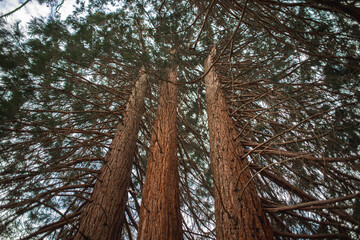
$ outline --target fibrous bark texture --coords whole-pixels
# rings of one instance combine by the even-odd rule
[[[176,67],[168,69],[169,82],[163,82],[161,88],[158,110],[151,139],[146,176],[143,194],[138,233],[138,240],[178,240],[183,239],[181,226],[182,225],[180,209],[178,164],[177,155],[177,86],[171,83],[176,83],[177,79]]]
[[[100,176],[94,187],[93,193],[90,202],[84,211],[81,217],[79,230],[74,239],[77,240],[89,239],[93,240],[108,239],[114,240],[121,239],[121,234],[123,223],[125,219],[124,213],[127,199],[128,189],[131,179],[131,171],[133,163],[133,158],[142,114],[144,106],[144,100],[146,89],[146,74],[144,68],[142,68],[138,79],[126,107],[126,111],[122,123],[119,123],[112,143],[110,152],[106,157],[104,166],[102,167]]]
[[[246,184],[251,178],[251,174],[248,168],[246,159],[241,159],[244,154],[241,145],[239,141],[235,139],[236,133],[234,123],[230,117],[223,93],[220,87],[219,77],[213,68],[209,69],[212,65],[215,52],[215,47],[205,62],[205,72],[209,72],[205,77],[207,109],[210,140],[210,149],[211,165],[215,187],[214,191],[215,205],[216,229],[216,235],[218,240],[239,240],[262,239],[266,240],[273,239],[273,232],[271,227],[262,208],[261,201],[257,194],[254,184],[250,183],[242,194],[242,191]]]

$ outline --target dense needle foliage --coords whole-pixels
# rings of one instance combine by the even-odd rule
[[[126,213],[127,222],[123,232],[124,239],[133,239],[137,234],[138,217],[147,162],[147,155],[161,82],[167,80],[165,70],[169,63],[169,50],[175,49],[178,68],[179,97],[178,116],[178,150],[184,239],[215,239],[215,226],[212,179],[210,166],[205,94],[203,83],[203,63],[213,46],[218,50],[214,67],[220,75],[229,110],[245,152],[241,159],[248,161],[257,190],[277,239],[309,238],[326,239],[356,239],[360,232],[360,148],[360,108],[360,48],[359,8],[357,1],[258,0],[254,1],[91,1],[87,4],[79,2],[77,9],[65,21],[55,17],[44,19],[33,19],[24,30],[17,23],[14,27],[1,19],[0,38],[0,220],[0,238],[31,239],[67,239],[75,234],[82,211],[89,198],[115,132],[117,123],[122,121],[126,103],[137,78],[140,67],[145,65],[149,84],[145,102],[146,108],[139,134]]]

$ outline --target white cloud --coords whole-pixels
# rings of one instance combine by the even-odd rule
[[[46,6],[46,4],[41,5],[36,1],[32,0],[23,7],[14,13],[7,17],[6,16],[6,20],[10,22],[14,22],[18,20],[21,20],[23,24],[27,23],[33,17],[46,17],[48,16],[50,12],[50,8]],[[12,11],[18,7],[24,2],[22,1],[6,0],[0,2],[0,10],[1,14],[5,14],[11,11]]]
[[[40,5],[37,0],[32,0],[23,7],[17,11],[6,18],[8,22],[12,23],[21,19],[22,25],[26,25],[26,23],[30,21],[33,17],[43,17],[47,18],[51,12],[51,6],[44,4]],[[26,0],[17,1],[19,0],[0,0],[0,16],[14,10],[22,4]],[[70,14],[71,14],[74,9],[74,5],[76,0],[66,0],[62,5],[59,11],[63,20]],[[57,1],[60,3],[62,0]]]

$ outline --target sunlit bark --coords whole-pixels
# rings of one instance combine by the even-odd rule
[[[155,123],[152,134],[148,159],[148,164],[143,192],[142,204],[140,212],[140,220],[138,232],[138,240],[157,239],[155,240],[183,239],[181,226],[182,224],[180,211],[179,188],[179,177],[178,170],[177,147],[177,86],[171,83],[176,83],[177,79],[176,66],[168,70],[169,82],[162,82],[160,97]]]

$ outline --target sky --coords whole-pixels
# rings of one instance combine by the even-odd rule
[[[32,0],[23,7],[5,19],[10,22],[16,22],[17,20],[21,20],[21,24],[24,25],[33,17],[43,17],[47,18],[51,12],[51,7],[45,3],[40,5],[37,0]],[[0,0],[0,15],[7,13],[15,9],[21,5],[26,0]],[[66,18],[73,10],[73,6],[76,0],[64,0],[64,5],[63,3],[59,11],[62,19]],[[59,4],[62,0],[58,0]]]

